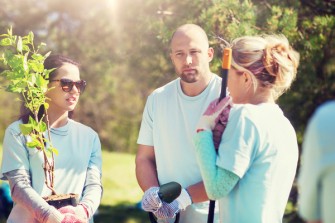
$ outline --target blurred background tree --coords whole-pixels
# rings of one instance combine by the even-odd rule
[[[12,25],[14,34],[25,35],[31,31],[35,32],[35,42],[45,42],[47,46],[46,51],[70,56],[81,63],[81,77],[88,82],[87,89],[81,98],[74,118],[88,125],[99,133],[104,150],[135,154],[137,146],[136,142],[142,116],[143,109],[147,96],[156,88],[163,85],[176,77],[169,56],[169,39],[175,29],[185,23],[196,23],[204,28],[216,53],[215,59],[211,64],[212,71],[219,74],[221,53],[224,43],[217,38],[222,38],[229,42],[238,36],[246,35],[282,33],[286,35],[293,46],[300,53],[301,59],[297,78],[290,91],[280,98],[279,103],[297,131],[299,145],[301,144],[304,131],[308,120],[317,106],[335,96],[335,0],[184,0],[180,1],[170,0],[16,0],[0,0],[0,34],[4,33]],[[19,105],[11,94],[4,91],[0,79],[0,138],[2,139],[6,126],[17,118]],[[289,204],[284,222],[301,222],[296,214],[296,206]],[[291,204],[296,202],[297,192],[294,188],[290,197]],[[110,187],[109,177],[105,186]],[[104,164],[107,169],[112,168]]]
[[[308,119],[316,107],[323,102],[334,97],[335,87],[335,42],[334,38],[335,22],[334,12],[335,8],[334,0],[302,0],[298,1],[278,0],[190,0],[177,1],[171,0],[60,0],[56,1],[50,0],[0,0],[0,33],[5,33],[7,28],[13,26],[14,34],[25,35],[30,31],[34,31],[36,41],[47,43],[47,49],[54,53],[65,54],[73,57],[81,63],[82,78],[88,80],[88,86],[80,102],[74,118],[92,127],[99,133],[105,150],[135,153],[137,135],[146,98],[151,91],[176,77],[169,56],[169,39],[175,28],[184,23],[196,23],[203,27],[209,35],[211,44],[216,49],[216,58],[211,65],[214,72],[219,73],[222,43],[217,37],[230,41],[237,36],[270,33],[282,33],[286,35],[296,50],[300,52],[301,58],[298,76],[291,90],[280,99],[279,103],[297,131],[300,143]],[[18,103],[12,101],[12,97],[2,92],[0,96],[0,137],[2,138],[5,127],[17,117]]]

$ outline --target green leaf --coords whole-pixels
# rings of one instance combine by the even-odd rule
[[[24,56],[23,61],[23,65],[24,71],[28,73],[29,72],[28,61],[29,52],[27,52]]]
[[[46,59],[51,53],[51,51],[47,52],[44,56]],[[44,44],[46,43],[41,43]]]
[[[39,125],[39,128],[40,132],[45,132],[47,129],[47,124],[43,121],[41,121]]]
[[[18,87],[15,85],[8,85],[6,89],[6,91],[14,93],[22,93],[23,91],[23,89],[19,87]]]
[[[38,74],[36,76],[36,85],[39,87],[46,87],[48,83],[48,81],[43,78],[42,75]]]
[[[1,34],[0,37],[9,37],[9,35],[7,34]]]
[[[10,26],[10,27],[7,31],[8,35],[12,36],[12,26]]]
[[[31,57],[35,60],[40,61],[42,61],[44,59],[43,55],[39,54],[32,54],[32,56]],[[38,63],[36,61],[34,62]],[[41,64],[43,64],[42,62]]]
[[[5,38],[0,41],[0,46],[11,46],[12,44],[12,43],[11,39],[7,38]]]
[[[36,148],[37,147],[42,148],[42,144],[36,139],[34,139],[30,142],[27,142],[26,145],[28,148]]]
[[[34,34],[31,30],[28,35],[28,39],[31,44],[33,43],[34,38]]]
[[[59,153],[58,150],[54,147],[49,147],[48,150],[49,150],[56,155],[60,154]]]
[[[29,117],[29,121],[27,122],[33,126],[37,126],[37,123],[35,119],[30,116]]]
[[[17,51],[21,53],[22,53],[22,39],[20,35],[18,38],[17,47]]]
[[[39,62],[35,61],[30,61],[29,64],[29,66],[34,72],[41,73],[43,72],[44,68],[43,64]]]
[[[31,124],[20,124],[19,128],[20,128],[21,133],[24,135],[28,135],[32,132],[33,128]]]
[[[30,50],[29,46],[28,46],[24,44],[23,43],[22,50],[22,51],[29,52]]]

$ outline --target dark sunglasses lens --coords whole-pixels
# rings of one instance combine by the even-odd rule
[[[86,85],[86,81],[82,80],[75,82],[71,80],[67,79],[62,79],[60,80],[62,89],[65,92],[70,92],[73,88],[73,87],[75,84],[80,93],[83,93],[85,89]]]
[[[60,81],[62,89],[64,92],[70,92],[72,90],[74,83],[72,80],[65,79],[61,79]]]
[[[86,81],[82,80],[75,82],[77,89],[81,92],[79,93],[83,93],[85,89],[86,85]]]

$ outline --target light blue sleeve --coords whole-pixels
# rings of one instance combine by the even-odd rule
[[[301,165],[300,172],[298,180],[299,188],[299,212],[302,217],[307,220],[317,220],[321,218],[320,207],[321,206],[320,201],[318,194],[320,189],[318,180],[318,176],[321,168],[320,163],[320,155],[317,148],[319,147],[317,137],[317,130],[316,133],[311,124],[307,129],[304,136],[303,149],[303,153],[301,157]]]
[[[101,180],[102,174],[102,169],[101,144],[99,138],[97,134],[95,134],[94,144],[93,145],[94,147],[91,155],[89,164],[86,175],[85,184],[83,190],[82,198],[80,202],[82,204],[86,207],[90,218],[92,218],[94,214],[99,207],[103,191],[103,188]]]
[[[299,213],[305,220],[317,220],[322,219],[325,223],[325,216],[331,216],[332,220],[328,222],[333,222],[335,218],[335,213],[333,208],[335,204],[334,192],[335,182],[335,148],[334,150],[335,140],[334,134],[335,130],[335,102],[333,101],[322,106],[318,109],[309,122],[304,137],[300,171],[298,179],[299,191]]]
[[[25,140],[24,136],[20,132],[19,127],[19,121],[13,123],[6,129],[3,144],[3,151],[1,169],[0,175],[1,179],[7,179],[3,174],[10,171],[15,170],[24,170],[29,171],[29,159],[28,152],[25,146]]]
[[[12,198],[15,203],[23,206],[28,209],[31,214],[32,212],[34,217],[40,222],[46,222],[46,221],[50,214],[57,212],[56,209],[49,205],[31,186],[30,176],[28,171],[24,170],[13,170],[5,173],[6,177],[8,180],[10,185]]]
[[[194,136],[194,142],[196,149],[196,154],[199,165],[208,197],[213,200],[221,198],[227,195],[234,187],[240,179],[237,175],[216,165],[216,160],[217,156],[215,150],[212,136],[212,132],[208,131],[201,131]]]
[[[137,142],[139,144],[147,145],[152,146],[153,144],[153,99],[154,96],[153,95],[149,95],[143,113],[142,118],[141,125]]]
[[[94,169],[100,173],[101,175],[102,169],[102,162],[101,147],[101,143],[97,133],[94,132],[94,136],[93,147],[89,162],[88,168]]]
[[[325,223],[330,223],[334,222],[335,218],[335,213],[334,209],[335,201],[335,195],[334,191],[335,185],[335,163],[333,167],[327,169],[324,173],[324,177],[322,178],[321,185],[322,185],[321,200],[322,200],[321,205],[323,208],[322,212],[321,210],[322,216],[322,222]]]

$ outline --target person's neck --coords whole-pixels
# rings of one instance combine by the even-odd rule
[[[264,92],[259,92],[255,94],[254,95],[254,96],[249,99],[249,103],[251,104],[258,105],[256,104],[269,103],[275,103],[275,101],[271,93],[271,91],[262,91]]]
[[[68,120],[68,113],[66,112],[67,113],[58,114],[52,113],[48,113],[48,117],[49,125],[51,128],[59,128],[67,124]]]
[[[212,76],[214,75],[213,73],[209,73],[209,74],[202,78],[196,82],[192,83],[187,83],[181,80],[181,82],[180,82],[183,93],[188,96],[193,97],[198,95],[202,93],[206,88],[211,80]]]

